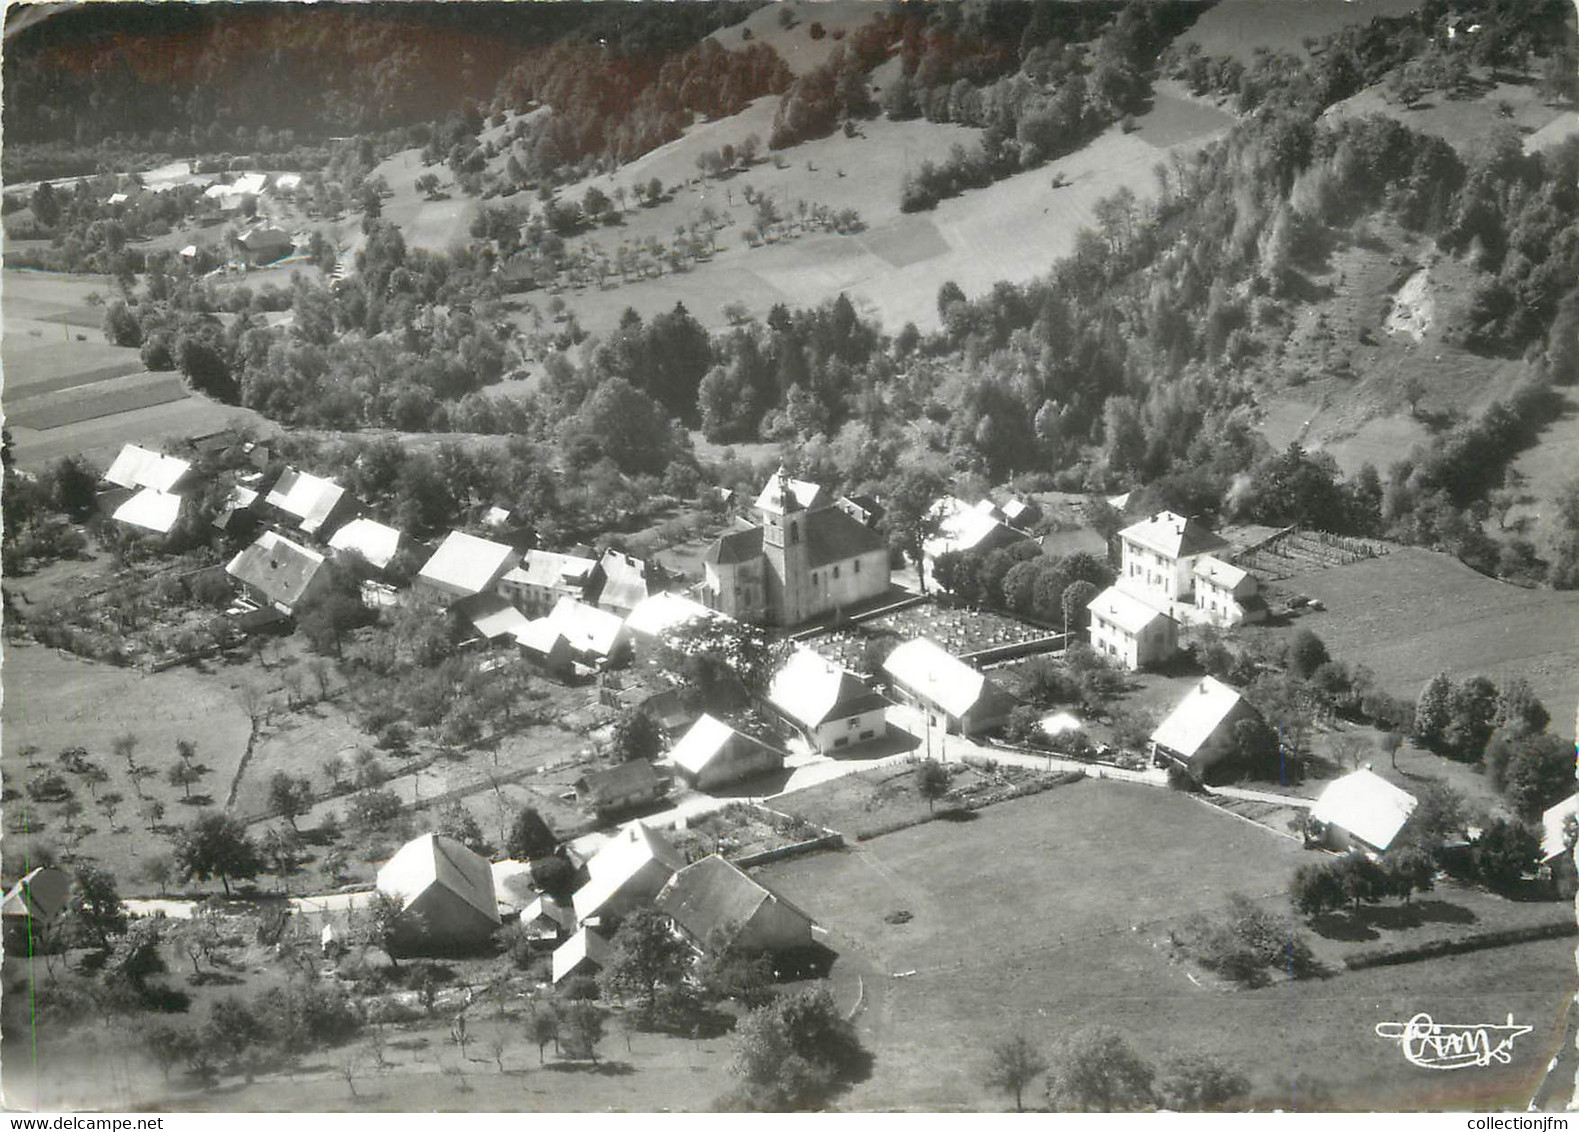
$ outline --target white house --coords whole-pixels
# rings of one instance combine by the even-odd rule
[[[1311,817],[1326,826],[1326,840],[1332,847],[1343,850],[1357,847],[1378,853],[1386,851],[1417,805],[1417,799],[1367,768],[1362,768],[1335,780],[1326,787],[1312,808]]]
[[[1209,769],[1233,753],[1235,745],[1234,727],[1240,721],[1259,717],[1257,711],[1233,689],[1208,675],[1192,687],[1151,735],[1153,761],[1174,765],[1189,772],[1198,781],[1203,781]]]
[[[1166,511],[1162,511],[1119,532],[1122,554],[1118,586],[1126,591],[1166,610],[1174,602],[1189,603],[1193,595],[1196,563],[1201,557],[1225,549],[1229,544],[1197,521]]]
[[[662,889],[671,876],[687,865],[684,856],[662,836],[638,820],[623,827],[587,861],[589,881],[573,894],[574,909],[578,922],[584,924],[593,917],[615,917],[625,915],[649,903]]]
[[[158,534],[168,534],[179,517],[183,496],[149,487],[144,487],[133,494],[116,508],[112,516],[114,520]]]
[[[337,482],[287,467],[265,498],[265,505],[275,510],[306,534],[316,534],[335,525],[334,520],[348,509],[353,500]]]
[[[1267,606],[1259,591],[1259,583],[1254,574],[1208,553],[1197,559],[1192,571],[1194,582],[1194,602],[1197,618],[1224,627],[1265,620],[1268,614]]]
[[[1007,719],[1016,701],[981,672],[946,652],[942,647],[925,638],[916,638],[896,647],[884,661],[883,668],[896,690],[927,713],[930,722],[953,734],[973,735],[1001,726]]]
[[[329,547],[341,555],[355,554],[377,569],[386,569],[399,551],[404,537],[401,531],[367,518],[356,518],[340,527],[329,540]]]
[[[104,477],[109,483],[125,489],[149,489],[164,493],[171,493],[190,470],[190,463],[186,460],[164,454],[133,444],[125,444]]]
[[[806,737],[809,744],[821,754],[830,754],[885,737],[887,701],[850,672],[834,664],[812,650],[802,648],[793,653],[771,681],[767,700]]]
[[[1173,617],[1118,586],[1111,586],[1087,604],[1090,643],[1094,650],[1132,671],[1167,660],[1177,651],[1178,624]]]

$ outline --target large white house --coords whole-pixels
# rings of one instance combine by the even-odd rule
[[[1194,592],[1196,562],[1204,556],[1226,548],[1227,542],[1200,523],[1167,511],[1162,511],[1119,532],[1122,556],[1118,586],[1162,609],[1175,602],[1190,602]]]
[[[705,578],[699,594],[708,607],[738,619],[789,627],[860,604],[887,591],[890,583],[888,548],[884,538],[827,500],[818,485],[792,479],[781,468],[761,492],[755,504],[756,524],[724,535],[709,548],[704,558]]]
[[[799,648],[773,677],[768,696],[769,703],[796,727],[818,753],[827,754],[886,737],[886,700],[866,686],[859,678],[809,649]]]

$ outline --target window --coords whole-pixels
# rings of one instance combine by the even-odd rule
[[[839,565],[835,565],[832,569],[832,574],[833,578],[838,579],[840,576],[840,571],[841,569]]]
[[[792,522],[789,526],[790,542],[793,545],[799,545],[799,531],[797,523]]]
[[[860,741],[865,741],[874,737],[875,732],[871,730],[860,732],[858,739]]]
[[[853,571],[855,574],[859,574],[861,570],[861,561],[857,558],[853,564]]]
[[[844,747],[849,745],[849,739],[847,736],[835,739],[833,745],[836,748]]]

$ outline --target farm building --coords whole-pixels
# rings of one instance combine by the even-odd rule
[[[607,965],[612,954],[612,946],[601,936],[582,926],[552,953],[552,979],[555,984],[577,975],[593,975]]]
[[[1246,570],[1209,554],[1198,559],[1193,567],[1195,608],[1198,617],[1223,627],[1266,620],[1268,610],[1265,600],[1260,596],[1258,579]]]
[[[1092,648],[1100,654],[1115,660],[1131,671],[1166,661],[1177,652],[1178,623],[1168,613],[1161,611],[1118,586],[1111,586],[1086,605],[1090,620],[1088,631]]]
[[[862,603],[887,591],[890,581],[887,543],[879,534],[827,501],[820,486],[790,479],[782,467],[761,492],[755,504],[756,522],[751,527],[720,536],[704,555],[704,582],[700,592],[707,606],[730,617],[790,627]]]
[[[273,225],[261,225],[237,234],[233,239],[244,262],[254,266],[273,262],[294,251],[294,244],[289,233]]]
[[[325,561],[323,556],[270,531],[264,531],[258,539],[234,557],[225,571],[241,583],[249,597],[260,605],[270,606],[290,616],[327,584],[328,576],[322,569]]]
[[[1188,603],[1194,591],[1196,562],[1201,558],[1227,548],[1227,542],[1200,523],[1168,511],[1163,511],[1119,531],[1122,557],[1118,587],[1168,613],[1173,602]]]
[[[1157,763],[1176,766],[1186,771],[1198,781],[1204,781],[1210,768],[1233,753],[1235,745],[1235,725],[1240,721],[1259,717],[1256,709],[1231,688],[1208,675],[1194,685],[1151,735],[1153,760]]]
[[[783,767],[783,755],[709,714],[703,714],[671,749],[669,757],[679,776],[695,789],[709,792]]]
[[[370,565],[380,570],[386,569],[399,551],[404,540],[403,532],[367,518],[356,518],[340,527],[329,540],[328,546],[340,555],[359,557]]]
[[[694,622],[710,619],[721,615],[678,593],[663,591],[642,600],[631,610],[625,620],[626,627],[631,635],[650,640],[666,640],[677,630]]]
[[[49,921],[66,911],[73,881],[70,874],[54,866],[44,866],[33,869],[16,882],[6,893],[0,905],[0,914],[8,924],[15,922],[25,923],[30,920]]]
[[[601,609],[624,617],[642,601],[661,589],[664,583],[663,570],[655,564],[611,548],[605,551],[598,561],[598,572],[588,581],[587,600]]]
[[[619,917],[648,903],[660,892],[671,876],[687,865],[684,856],[657,832],[637,820],[625,826],[587,861],[589,880],[572,896],[577,921],[584,924],[593,917]]]
[[[799,730],[815,750],[825,755],[885,737],[887,701],[850,672],[830,662],[810,649],[796,650],[771,681],[767,701]]]
[[[536,942],[558,942],[575,931],[576,921],[573,906],[549,896],[544,895],[537,898],[521,912],[520,921],[529,938]]]
[[[1541,861],[1546,864],[1569,850],[1566,840],[1566,831],[1569,818],[1579,818],[1579,792],[1547,809],[1542,816]]]
[[[421,568],[413,584],[413,593],[445,604],[494,589],[501,578],[520,562],[520,553],[509,546],[457,531],[450,533]]]
[[[190,471],[190,463],[183,459],[162,454],[134,444],[125,444],[104,476],[105,481],[118,487],[131,490],[148,489],[163,493],[172,493]]]
[[[1009,498],[999,508],[1002,517],[1010,526],[1023,531],[1027,531],[1042,519],[1043,515],[1041,508],[1035,501],[1018,498]]]
[[[233,539],[249,539],[258,526],[257,504],[259,499],[257,491],[240,484],[233,486],[224,505],[212,521],[213,527]]]
[[[354,505],[354,501],[339,484],[332,480],[311,475],[294,468],[286,468],[265,498],[265,505],[279,513],[285,520],[307,534],[319,534],[333,530],[337,523]]]
[[[1331,847],[1341,850],[1359,848],[1379,853],[1387,850],[1417,804],[1415,797],[1388,782],[1368,768],[1362,768],[1335,780],[1326,787],[1311,810],[1311,816],[1326,827],[1325,839]]]
[[[499,580],[498,591],[529,617],[539,617],[548,614],[562,598],[583,599],[589,588],[601,575],[599,564],[591,558],[533,549],[525,554],[520,564],[504,574]]]
[[[757,881],[716,853],[675,872],[658,896],[655,903],[699,950],[709,949],[720,937],[745,950],[775,952],[810,946],[813,921],[805,912]]]
[[[896,647],[884,661],[883,668],[897,691],[926,712],[931,724],[944,727],[949,733],[968,735],[978,734],[1003,725],[1016,701],[981,672],[946,652],[941,646],[926,638],[916,638]]]
[[[538,619],[531,624],[542,623],[546,629],[556,632],[564,637],[575,660],[589,667],[618,665],[629,656],[629,641],[623,620],[615,614],[567,597],[561,599],[547,617]]]
[[[376,873],[377,890],[401,901],[402,923],[396,935],[396,946],[403,949],[438,948],[467,948],[487,942],[500,923],[491,868],[487,860],[452,839],[430,832],[407,843]]]
[[[115,521],[157,534],[168,534],[178,519],[182,503],[182,496],[149,487],[145,487],[137,491],[117,507],[112,516]]]
[[[574,652],[564,634],[550,624],[546,618],[541,618],[516,627],[513,632],[517,646],[526,659],[547,674],[561,680],[569,679],[573,675],[575,659]]]
[[[577,780],[575,787],[579,797],[590,804],[600,817],[655,802],[665,793],[665,783],[649,763],[637,758],[604,771],[590,773]]]

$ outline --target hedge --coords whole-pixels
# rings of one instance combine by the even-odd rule
[[[1579,926],[1572,919],[1517,928],[1480,932],[1456,938],[1440,939],[1409,947],[1382,947],[1366,949],[1345,957],[1344,964],[1350,971],[1379,966],[1393,965],[1488,949],[1536,940],[1559,938],[1579,934]]]
[[[1086,777],[1083,772],[1071,771],[986,794],[982,796],[970,798],[959,804],[873,826],[864,827],[854,832],[855,840],[863,842],[891,833],[939,819],[955,819],[959,815],[973,811],[995,803],[1034,795],[1059,786],[1082,780]]]

